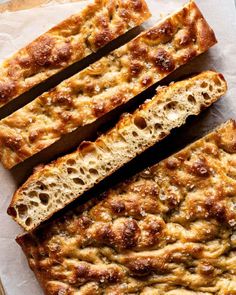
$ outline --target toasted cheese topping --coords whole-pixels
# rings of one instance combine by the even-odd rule
[[[188,116],[199,114],[202,109],[209,106],[226,92],[227,86],[225,81],[222,75],[212,71],[206,71],[190,79],[171,84],[170,86],[159,89],[157,94],[153,99],[148,101],[132,114],[127,114],[121,118],[117,125],[108,132],[101,136],[94,142],[83,142],[75,152],[62,157],[48,165],[42,166],[18,189],[14,196],[8,211],[9,214],[13,216],[15,220],[27,230],[31,230],[47,219],[54,213],[80,196],[89,189],[126,163],[155,143],[160,141],[169,134],[172,129],[182,125]]]
[[[71,132],[77,128],[92,123],[98,118],[133,98],[154,83],[160,81],[178,67],[186,63],[196,56],[204,52],[216,42],[214,34],[194,2],[191,1],[179,11],[168,17],[160,23],[140,35],[128,43],[92,65],[71,78],[63,82],[50,92],[46,93],[0,122],[0,159],[6,168],[10,168],[54,143],[67,133]]]
[[[54,220],[30,234],[18,238],[18,242],[22,247],[33,270],[44,288],[46,294],[78,294],[82,295],[95,294],[113,294],[117,295],[128,294],[187,295],[234,294],[236,289],[235,251],[236,243],[236,213],[235,209],[236,199],[236,122],[229,121],[218,129],[183,150],[110,190],[103,195],[66,213],[63,217]]]
[[[68,18],[44,34],[3,62],[0,68],[0,107],[4,105],[18,96],[70,65],[80,60],[99,49],[108,43],[132,28],[139,25],[149,18],[150,14],[147,6],[144,0],[127,0],[123,1],[119,0],[95,0],[94,3],[90,4],[80,12]]]

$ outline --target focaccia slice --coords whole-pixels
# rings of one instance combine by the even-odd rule
[[[183,150],[110,190],[103,195],[68,212],[62,217],[51,222],[30,234],[26,234],[16,239],[26,254],[30,266],[36,275],[47,295],[60,294],[80,295],[97,294],[105,294],[124,295],[128,294],[155,295],[192,295],[235,294],[236,286],[235,256],[236,238],[235,226],[236,222],[236,122],[229,121],[218,129]]]
[[[51,91],[42,95],[32,102],[0,122],[0,159],[6,168],[10,168],[52,144],[61,138],[63,134],[71,132],[77,128],[89,124],[118,106],[125,103],[143,91],[151,85],[161,80],[177,68],[203,52],[216,43],[214,34],[194,2],[191,1],[180,10],[168,17],[152,28],[146,31],[122,47],[114,51],[110,54],[61,84]]]
[[[28,45],[3,62],[0,68],[0,107],[27,91],[38,84],[72,64],[80,60],[101,48],[111,41],[135,27],[141,24],[151,16],[145,0],[96,0],[84,8],[81,12],[71,16],[45,33]]]
[[[210,105],[226,92],[226,83],[222,75],[212,71],[208,71],[190,79],[172,84],[170,86],[159,89],[157,94],[152,100],[148,101],[132,114],[128,114],[123,117],[114,128],[107,133],[101,136],[94,142],[83,142],[76,152],[65,156],[50,164],[43,167],[37,171],[16,191],[8,211],[19,224],[27,230],[31,230],[47,219],[54,213],[77,198],[100,181],[115,171],[148,148],[168,135],[172,129],[177,127],[183,124],[189,115],[196,115],[204,108]]]

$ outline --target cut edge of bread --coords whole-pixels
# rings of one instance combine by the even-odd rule
[[[142,105],[141,107],[132,114],[127,114],[122,117],[115,127],[105,134],[101,136],[94,142],[83,142],[75,152],[60,158],[50,164],[43,167],[34,173],[16,192],[8,209],[8,214],[27,231],[32,230],[50,217],[55,213],[76,199],[96,184],[110,175],[139,154],[161,140],[169,134],[171,130],[184,124],[188,116],[200,114],[201,110],[209,106],[223,95],[227,89],[227,85],[223,75],[213,71],[207,71],[188,79],[174,83],[169,86],[158,88],[156,96]]]
[[[224,148],[227,147],[230,151],[230,146],[235,148],[234,142],[236,141],[236,119],[231,118],[217,126],[211,130],[209,130],[207,134],[195,141],[189,144],[185,147],[177,152],[164,159],[158,163],[146,168],[129,179],[129,182],[131,182],[139,177],[139,175],[145,175],[146,170],[148,173],[157,171],[162,164],[167,162],[171,158],[176,157],[179,155],[185,154],[186,152],[195,148],[201,146],[203,141],[210,141],[212,137],[215,137],[219,135],[223,135],[223,142]],[[25,253],[27,252],[26,245],[29,237],[30,240],[33,235],[34,237],[34,231],[30,232],[25,232],[20,234],[16,236],[15,240],[22,248]],[[109,188],[105,195],[108,195],[111,191],[115,191],[119,185],[124,184],[122,182],[113,188]],[[56,218],[53,222],[54,223],[58,222]],[[70,214],[69,210],[66,214]],[[41,227],[42,231],[45,227]],[[222,141],[221,144],[222,146]]]

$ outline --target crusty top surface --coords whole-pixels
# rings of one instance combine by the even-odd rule
[[[6,168],[10,168],[27,158],[47,147],[62,137],[63,134],[70,132],[81,126],[91,123],[108,112],[131,99],[154,83],[159,81],[181,65],[186,63],[194,57],[205,51],[216,42],[214,34],[194,2],[190,2],[178,12],[170,16],[152,28],[143,33],[128,43],[61,84],[51,91],[42,95],[32,102],[1,121],[0,122],[0,158]]]
[[[18,238],[18,242],[24,250],[30,265],[44,288],[46,294],[54,295],[59,294],[142,294],[173,295],[208,294],[231,295],[236,293],[236,257],[234,252],[236,245],[236,214],[235,210],[236,194],[236,122],[230,121],[214,132],[158,164],[110,190],[103,195],[67,213],[62,217],[29,234]]]
[[[0,68],[0,107],[21,94],[25,92],[54,74],[60,71],[75,62],[89,55],[124,33],[128,30],[144,22],[150,15],[148,8],[144,0],[96,0],[79,13],[71,16],[44,34],[3,62]]]

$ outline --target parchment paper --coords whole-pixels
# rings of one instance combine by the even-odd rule
[[[236,119],[236,12],[234,0],[196,0],[197,3],[215,32],[218,39],[219,43],[207,53],[199,57],[189,64],[176,72],[167,80],[176,79],[184,75],[201,71],[205,69],[216,69],[224,74],[228,82],[229,89],[227,95],[196,119],[188,121],[185,127],[181,128],[176,137],[170,137],[167,142],[170,152],[175,150],[201,136],[219,124],[230,118]],[[22,231],[11,219],[5,212],[8,206],[13,193],[16,187],[16,183],[12,173],[0,166],[0,275],[7,295],[38,295],[43,293],[35,279],[33,274],[28,267],[26,260],[20,248],[14,241],[15,237]],[[6,12],[0,16],[0,60],[2,60],[61,20],[82,8],[89,1],[82,1],[77,3],[55,4],[29,10],[13,12]],[[153,24],[160,18],[160,14],[164,15],[177,9],[187,1],[184,0],[147,0],[153,15],[152,19],[145,24],[146,28]],[[156,150],[152,149],[145,154],[152,153],[152,163],[167,154],[153,156]],[[151,163],[144,159],[138,162],[144,167]],[[137,170],[142,169],[137,166]],[[19,167],[18,174],[21,172]]]

